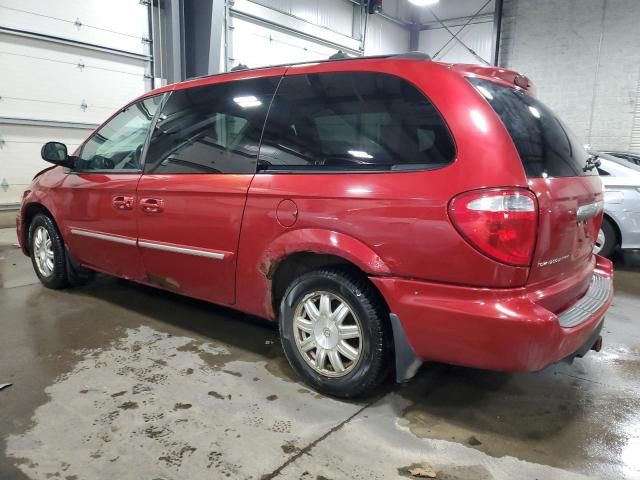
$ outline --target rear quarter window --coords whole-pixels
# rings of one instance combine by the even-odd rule
[[[284,77],[274,98],[262,139],[259,168],[263,170],[342,171],[381,171],[431,169],[446,166],[455,159],[455,147],[452,137],[442,117],[431,102],[415,87],[401,78],[386,74],[370,72],[336,72]]]
[[[584,172],[583,169],[589,156],[583,145],[568,128],[550,109],[537,99],[519,90],[490,81],[477,78],[468,78],[468,80],[490,104],[502,121],[514,143],[528,177],[564,177],[598,175],[595,170]]]

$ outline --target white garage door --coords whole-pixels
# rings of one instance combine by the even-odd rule
[[[125,103],[149,89],[151,85],[149,55],[148,7],[137,0],[0,0],[0,63],[2,70],[0,77],[0,205],[16,203],[36,172],[47,166],[40,158],[39,149],[44,142],[55,139],[66,143],[71,151],[99,124]]]
[[[354,17],[354,4],[344,0],[328,0],[321,2],[313,0],[296,1],[288,0],[260,0],[256,1],[236,0],[232,3],[230,23],[230,41],[228,47],[229,67],[244,64],[251,68],[256,67],[327,59],[340,49],[353,56],[359,54],[360,42],[352,37],[352,32]]]
[[[240,18],[232,18],[233,34],[231,58],[233,66],[240,64],[246,65],[251,68],[263,66],[272,65],[328,59],[332,55],[338,50],[284,32],[275,30]]]

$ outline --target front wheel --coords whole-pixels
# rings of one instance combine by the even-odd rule
[[[391,337],[389,331],[386,310],[377,291],[362,276],[348,270],[336,269],[328,269],[310,272],[293,281],[281,302],[279,323],[283,349],[294,370],[314,389],[325,394],[346,398],[364,395],[371,392],[384,378],[387,371]]]
[[[66,271],[66,260],[63,240],[51,218],[43,214],[38,214],[33,218],[29,228],[29,237],[30,255],[35,272],[42,284],[49,288],[56,289],[64,288],[68,286],[68,281]]]

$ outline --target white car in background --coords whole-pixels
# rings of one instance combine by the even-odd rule
[[[597,158],[601,161],[598,169],[605,188],[605,213],[601,229],[594,247],[595,252],[606,257],[611,257],[616,248],[627,249],[640,249],[640,166],[625,159],[616,157],[608,154],[600,153]]]

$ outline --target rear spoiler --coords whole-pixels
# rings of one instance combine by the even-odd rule
[[[534,97],[536,96],[536,88],[532,81],[525,75],[513,70],[497,67],[491,67],[468,64],[453,64],[452,68],[462,72],[471,73],[487,77],[495,78],[516,86],[524,90],[530,95]]]

